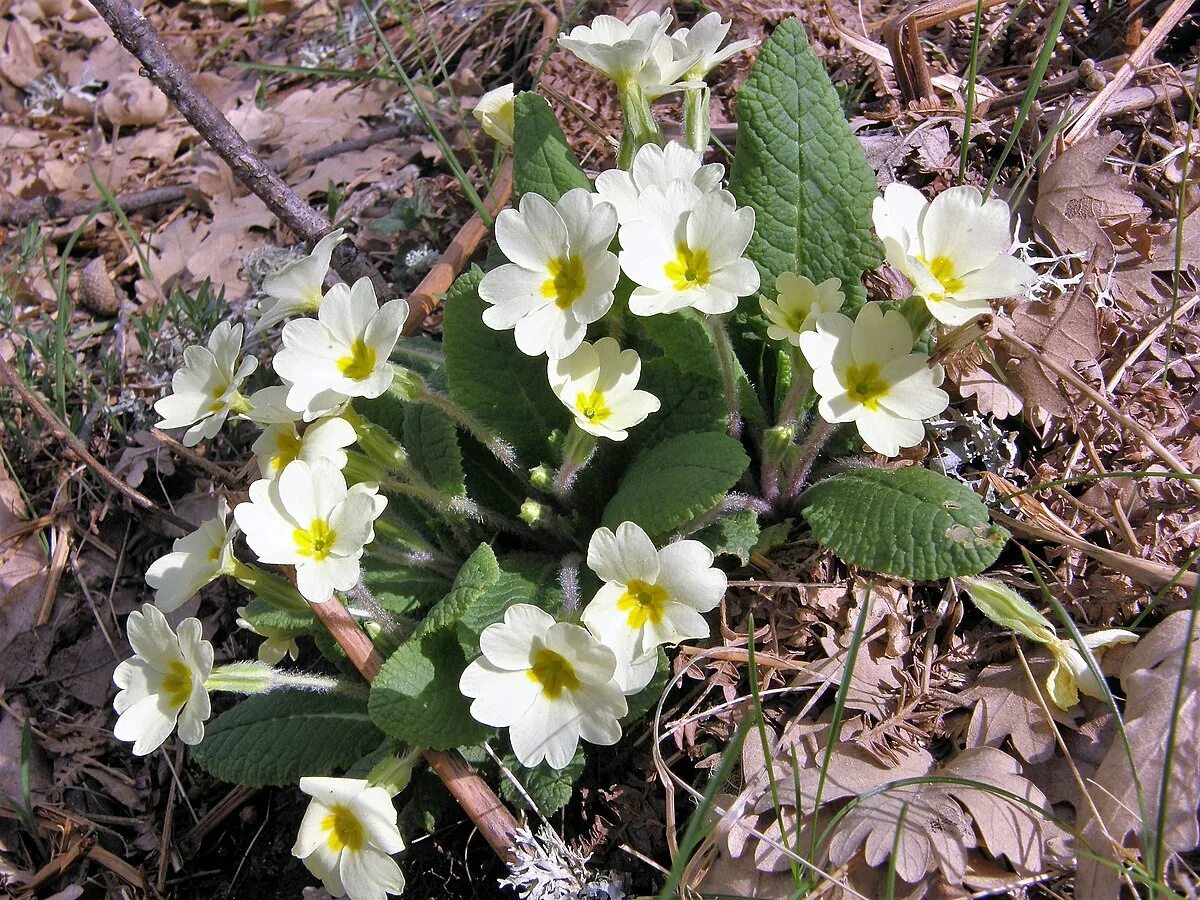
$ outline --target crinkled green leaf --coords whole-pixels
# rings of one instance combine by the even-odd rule
[[[548,816],[558,811],[570,801],[576,782],[584,770],[586,758],[581,747],[564,769],[557,770],[545,763],[532,768],[525,768],[511,752],[503,757],[504,764],[520,782],[525,791],[533,801],[542,815]],[[500,777],[501,796],[516,808],[528,810],[529,804],[507,777]]]
[[[327,775],[348,767],[377,746],[383,738],[360,701],[344,696],[293,691],[281,691],[249,697],[208,724],[204,740],[192,750],[192,759],[217,778],[234,783],[255,786],[295,784],[302,776]]]
[[[725,429],[726,412],[720,381],[692,372],[684,372],[670,359],[661,357],[644,362],[638,388],[647,391],[659,399],[661,408],[630,432],[630,446],[653,446],[671,437],[690,432],[719,432]]]
[[[500,577],[501,571],[495,555],[488,544],[481,544],[462,565],[448,594],[427,614],[418,631],[418,636],[456,625],[462,616],[482,595],[496,584]]]
[[[458,638],[466,654],[473,655],[478,652],[480,634],[487,626],[500,621],[508,607],[520,602],[535,605],[553,614],[561,609],[562,597],[557,578],[560,563],[552,557],[529,554],[502,558],[498,562],[500,569],[499,577],[475,596],[473,602],[462,611],[457,623]]]
[[[696,533],[693,538],[702,542],[716,554],[728,554],[736,556],[743,565],[747,563],[759,539],[760,532],[757,515],[752,509],[734,511]]]
[[[686,523],[715,506],[746,470],[749,460],[739,442],[722,433],[684,433],[644,451],[633,460],[604,511],[602,524],[613,529],[626,520],[636,523],[654,537]]]
[[[487,305],[478,297],[477,288],[483,272],[476,268],[459,277],[444,303],[443,330],[449,388],[453,399],[516,448],[522,465],[531,467],[550,457],[546,438],[554,428],[565,428],[569,423],[567,411],[549,388],[545,357],[528,357],[517,350],[511,331],[493,331],[482,322],[482,314]]]
[[[315,614],[308,612],[285,610],[256,597],[246,604],[243,617],[251,624],[265,633],[264,629],[297,634],[305,633],[317,627]]]
[[[537,193],[554,203],[569,190],[576,188],[591,189],[591,184],[566,140],[556,117],[546,100],[531,92],[523,92],[515,97],[514,164],[513,173],[515,194]]]
[[[458,683],[467,661],[453,631],[445,629],[431,633],[418,634],[397,649],[389,658],[371,685],[369,708],[371,718],[385,733],[397,740],[416,746],[437,749],[447,749],[480,742],[492,734],[492,729],[477,722],[470,715],[470,700],[459,691]]]
[[[881,264],[880,248],[871,233],[871,208],[877,192],[876,178],[846,120],[838,96],[821,63],[810,48],[802,25],[794,18],[781,23],[766,42],[737,98],[738,148],[730,175],[730,189],[740,203],[755,208],[756,228],[747,253],[761,270],[763,292],[772,294],[776,277],[783,272],[798,272],[818,282],[830,277],[840,277],[849,309],[857,308],[866,296],[860,280],[864,271]]]
[[[857,469],[820,482],[801,495],[802,511],[818,542],[849,563],[882,573],[920,580],[931,580],[978,574],[995,561],[1009,536],[1006,530],[991,523],[986,507],[975,493],[959,482],[923,468],[911,467],[897,470]]]
[[[445,413],[431,406],[423,404],[408,404],[404,412],[402,444],[409,453],[411,462],[432,487],[452,496],[464,496],[466,491],[465,476],[455,424]]]
[[[450,591],[452,585],[447,578],[427,569],[394,563],[378,555],[365,555],[362,561],[362,582],[381,605],[390,612],[397,615],[407,615],[419,609],[432,607]]]

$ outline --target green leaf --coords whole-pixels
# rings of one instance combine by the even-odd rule
[[[397,740],[416,746],[438,749],[448,749],[485,740],[493,733],[492,729],[477,722],[470,714],[470,700],[459,691],[458,682],[468,662],[452,630],[441,630],[415,636],[396,650],[389,658],[372,684],[369,703],[370,716],[385,733]]]
[[[423,404],[408,404],[404,410],[402,444],[409,453],[413,464],[428,483],[436,489],[452,496],[465,496],[465,477],[455,424],[445,413],[431,406]]]
[[[317,627],[315,615],[310,612],[284,610],[259,598],[253,598],[245,607],[243,617],[263,633],[270,631],[294,634],[306,633]]]
[[[876,178],[846,120],[838,96],[817,56],[811,50],[800,21],[792,18],[780,24],[764,46],[737,98],[738,133],[737,150],[730,177],[730,190],[740,203],[755,208],[756,228],[747,253],[759,267],[763,292],[772,293],[776,276],[785,271],[801,273],[818,283],[828,277],[840,277],[851,312],[865,300],[862,273],[881,264],[880,248],[871,234],[873,200],[877,194]]]
[[[554,203],[568,191],[575,188],[591,189],[591,184],[567,142],[555,115],[546,101],[535,93],[523,92],[515,97],[514,185],[516,194],[537,193]]]
[[[445,300],[443,329],[449,387],[453,399],[489,427],[496,431],[515,448],[523,465],[531,467],[550,457],[546,438],[555,428],[566,428],[569,423],[566,410],[549,388],[545,359],[526,356],[516,349],[511,332],[491,330],[482,322],[482,314],[487,305],[478,297],[477,288],[483,273],[477,267],[458,278]]]
[[[462,565],[449,592],[427,615],[417,632],[418,636],[456,625],[462,616],[484,593],[495,585],[500,578],[501,572],[496,556],[489,545],[482,543]]]
[[[362,560],[362,578],[365,586],[385,609],[396,615],[406,615],[422,608],[429,608],[445,597],[451,588],[451,583],[444,577],[426,569],[394,563],[377,555],[365,555]]]
[[[639,446],[652,446],[672,437],[689,432],[719,432],[725,429],[726,412],[720,381],[695,373],[682,371],[671,359],[661,357],[644,362],[639,388],[649,392],[660,400],[660,409],[648,417],[646,421],[630,433]]]
[[[897,470],[859,469],[819,482],[801,496],[802,511],[818,542],[847,562],[876,572],[920,580],[934,580],[980,573],[995,561],[1008,538],[1008,532],[990,522],[987,508],[975,493],[959,482],[923,468],[911,467]]]
[[[744,509],[735,511],[696,533],[693,537],[706,545],[717,555],[726,554],[737,556],[742,565],[748,563],[751,553],[757,545],[760,534],[757,515],[753,510]]]
[[[503,763],[519,781],[542,815],[549,816],[561,809],[569,802],[574,790],[575,783],[583,772],[586,760],[581,747],[564,769],[558,771],[545,763],[532,768],[523,767],[511,752],[503,757]],[[500,778],[501,795],[507,802],[520,809],[529,809],[528,803],[507,777]]]
[[[373,723],[361,703],[346,696],[293,691],[280,691],[249,697],[208,724],[204,740],[192,750],[192,759],[216,777],[229,782],[254,786],[295,784],[302,776],[327,775],[347,767],[378,746],[383,736]]]
[[[475,596],[473,602],[463,610],[457,623],[458,639],[467,655],[474,655],[479,650],[479,635],[487,626],[500,621],[508,607],[516,603],[533,604],[553,614],[562,608],[562,596],[557,579],[559,564],[557,559],[529,554],[509,557],[499,560],[500,574],[498,578]]]
[[[681,434],[642,452],[632,463],[604,511],[603,524],[611,529],[625,521],[633,521],[654,537],[686,523],[715,506],[738,480],[749,465],[749,460],[739,442],[722,433]]]

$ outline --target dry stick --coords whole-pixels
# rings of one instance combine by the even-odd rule
[[[1115,420],[1139,436],[1154,453],[1170,468],[1178,474],[1189,476],[1197,474],[1190,470],[1144,426],[1118,410],[1111,402],[1072,369],[1061,364],[1051,355],[1040,351],[1015,334],[1009,321],[1001,321],[1000,328],[1003,339],[1019,349],[1031,360],[1035,360],[1081,392],[1104,410]],[[1186,478],[1185,483],[1192,492],[1200,497],[1200,478]]]
[[[1113,78],[1089,103],[1080,113],[1078,118],[1065,134],[1064,141],[1068,146],[1090,135],[1102,116],[1104,110],[1111,100],[1128,85],[1142,65],[1149,59],[1192,6],[1192,0],[1174,0],[1163,15],[1129,57]]]
[[[175,105],[185,118],[230,167],[236,179],[262,200],[269,210],[297,235],[313,243],[333,229],[327,217],[313,209],[289,187],[273,169],[266,164],[200,89],[192,78],[158,37],[148,20],[126,0],[96,0],[93,4],[121,45],[141,62],[144,73]],[[387,295],[386,285],[362,252],[350,241],[343,241],[335,248],[332,266],[349,284],[363,277],[370,277],[380,295]]]
[[[243,482],[237,476],[191,448],[187,447],[156,427],[151,427],[151,433],[155,439],[188,463],[200,469],[219,482],[236,490],[243,490]]]
[[[52,219],[68,219],[104,208],[104,202],[88,199],[65,203],[54,194],[45,197],[21,201],[5,206],[0,204],[0,225],[20,226],[42,216]],[[346,153],[355,152],[404,135],[407,130],[404,126],[387,126],[355,139],[346,140],[307,152],[296,159],[279,160],[268,164],[273,171],[282,172],[295,163],[315,163]],[[194,184],[165,186],[116,196],[118,204],[127,214],[155,206],[178,202],[196,190]]]
[[[442,255],[409,296],[409,315],[402,332],[407,335],[415,333],[422,323],[436,308],[441,298],[450,288],[458,274],[488,233],[489,227],[476,212],[463,226]],[[510,156],[502,165],[485,200],[485,206],[493,219],[507,205],[512,185],[512,161]]]
[[[88,451],[82,441],[65,426],[38,395],[27,387],[9,363],[0,354],[0,379],[7,382],[21,399],[27,404],[57,438],[68,446],[71,452],[83,463],[90,468],[109,486],[132,501],[135,505],[160,517],[186,532],[192,531],[195,525],[161,508],[146,496],[124,482]]]
[[[513,816],[482,778],[454,751],[445,751],[423,750],[423,758],[440,778],[498,856],[506,862],[513,861],[514,834],[518,826]],[[332,599],[323,603],[310,603],[310,607],[365,679],[370,682],[378,675],[383,661],[366,634],[362,632],[342,604]]]

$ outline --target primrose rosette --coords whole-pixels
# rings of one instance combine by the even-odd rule
[[[604,15],[560,38],[562,46],[611,79],[623,114],[617,168],[585,173],[545,99],[508,83],[485,94],[473,109],[480,128],[511,161],[516,204],[496,214],[491,244],[445,295],[439,338],[402,336],[410,306],[368,279],[328,284],[342,229],[266,280],[251,330],[225,321],[203,346],[189,347],[168,393],[155,404],[164,429],[181,429],[189,447],[231,428],[255,428],[253,481],[229,492],[145,572],[155,602],[130,615],[126,631],[135,655],[117,668],[116,735],[144,756],[178,735],[198,763],[222,779],[249,785],[296,785],[310,800],[292,851],[332,895],[363,900],[401,893],[404,843],[427,801],[407,784],[424,759],[459,751],[495,787],[516,778],[522,802],[547,817],[569,802],[585,760],[648,730],[647,713],[721,631],[730,572],[781,533],[804,534],[849,565],[924,582],[977,576],[996,560],[1007,538],[969,485],[915,463],[929,423],[950,405],[939,349],[1021,297],[1038,276],[1011,255],[1014,225],[1007,205],[967,187],[932,196],[895,184],[883,196],[799,23],[783,22],[761,49],[739,98],[737,149],[728,170],[709,143],[709,74],[754,42],[727,42],[729,25],[712,12],[679,29],[667,11],[624,22]],[[1050,696],[1064,708],[1099,688],[1088,655],[1129,639],[1108,631],[1079,647],[981,580],[970,589],[994,618],[1051,649],[1057,662]],[[236,581],[236,646],[249,639],[253,658],[220,662],[197,617],[179,618],[220,579]],[[912,283],[906,299],[868,298],[863,276],[886,260]],[[683,142],[666,141],[653,101],[682,94]],[[828,178],[805,175],[824,163]]]

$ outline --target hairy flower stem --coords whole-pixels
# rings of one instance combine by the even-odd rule
[[[723,391],[725,396],[727,412],[727,426],[729,435],[736,438],[741,436],[742,420],[740,415],[738,387],[732,348],[723,317],[709,315],[703,317],[705,324],[708,329],[716,351],[722,379]]]
[[[585,432],[572,422],[565,442],[563,462],[555,476],[552,487],[553,494],[561,500],[566,500],[572,491],[576,478],[592,457],[595,451],[597,442],[594,436]]]
[[[761,515],[771,511],[770,505],[762,499],[737,492],[731,492],[713,508],[695,518],[676,532],[676,538],[686,538],[719,521],[726,516],[732,513],[747,509],[752,510],[757,514]]]
[[[619,150],[618,164],[621,169],[628,170],[635,154],[645,144],[653,143],[662,146],[666,141],[642,87],[635,78],[629,77],[618,81],[618,95],[623,117],[623,127]]]
[[[412,635],[415,627],[411,621],[401,619],[393,615],[379,603],[369,589],[361,581],[345,594],[347,601],[357,609],[365,613],[365,618],[378,627],[380,635],[371,634],[377,646],[381,644],[381,652],[386,657]],[[382,636],[382,642],[377,639]]]
[[[359,693],[358,686],[339,678],[294,671],[281,670],[257,661],[242,661],[214,668],[205,682],[205,689],[211,692],[220,691],[249,695],[284,689],[313,691],[318,692]]]
[[[684,117],[684,130],[687,146],[691,149],[702,154],[707,150],[710,138],[710,89],[706,84],[701,87],[688,89],[685,94]]]
[[[403,482],[392,479],[387,479],[379,483],[385,493],[392,493],[411,497],[429,506],[436,512],[444,516],[453,528],[461,519],[471,519],[490,528],[518,534],[526,534],[526,529],[497,512],[481,505],[466,497],[450,495],[431,487],[423,482]]]
[[[817,456],[824,445],[832,435],[837,426],[816,415],[813,422],[811,429],[799,451],[799,459],[789,478],[786,494],[788,500],[794,499],[805,485]]]
[[[784,462],[792,445],[798,421],[798,412],[800,404],[811,387],[812,371],[797,348],[789,346],[792,369],[792,376],[788,391],[780,405],[776,428],[768,430],[764,439],[760,483],[764,497],[772,503],[778,502],[779,494],[779,480]]]
[[[265,602],[280,609],[291,612],[308,612],[308,603],[294,586],[286,580],[256,567],[236,560],[232,577],[240,584],[248,589]]]
[[[519,461],[513,447],[449,397],[438,392],[425,389],[415,398],[415,402],[432,406],[443,412],[488,449],[497,460],[513,473],[524,479],[526,473]]]

